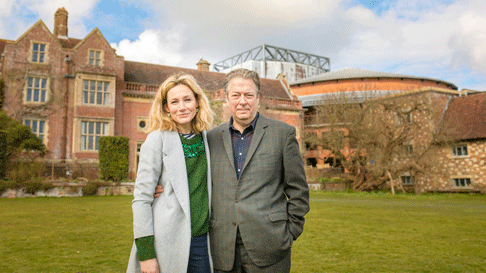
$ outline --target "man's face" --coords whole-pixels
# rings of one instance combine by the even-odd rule
[[[233,78],[228,85],[228,92],[227,97],[229,109],[233,117],[235,127],[239,126],[245,128],[252,122],[256,115],[258,110],[259,100],[257,88],[253,80],[249,79],[237,78]]]

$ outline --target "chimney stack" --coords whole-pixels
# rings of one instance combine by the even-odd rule
[[[53,33],[56,38],[63,38],[67,39],[68,37],[68,14],[67,10],[63,7],[57,10],[54,16],[54,33]]]
[[[197,70],[204,71],[209,71],[209,69],[210,63],[208,61],[204,60],[201,58],[199,62],[196,64],[198,68],[197,69]]]

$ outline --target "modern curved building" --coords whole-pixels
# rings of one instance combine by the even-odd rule
[[[430,78],[366,70],[355,68],[344,68],[312,77],[296,81],[291,84],[292,91],[297,95],[302,102],[303,107],[310,107],[322,104],[323,101],[328,101],[338,95],[359,101],[368,98],[386,95],[428,87],[449,90],[457,90],[458,88],[454,84],[440,80]]]

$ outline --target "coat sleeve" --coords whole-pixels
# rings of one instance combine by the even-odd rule
[[[289,219],[289,228],[294,240],[298,238],[303,231],[304,222],[305,222],[304,216],[309,210],[309,190],[304,170],[302,157],[300,152],[298,143],[296,137],[296,130],[292,126],[290,130],[287,134],[283,158],[285,193],[288,199],[287,202],[287,211]]]
[[[132,202],[133,218],[134,239],[154,235],[154,226],[152,209],[152,205],[154,198],[155,188],[160,178],[162,170],[162,140],[160,132],[154,131],[148,135],[141,148],[138,169],[134,190],[134,198]]]

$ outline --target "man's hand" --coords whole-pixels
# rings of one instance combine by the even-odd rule
[[[141,268],[141,272],[144,273],[159,273],[159,269],[157,261],[155,258],[144,261],[142,261],[140,262]]]
[[[155,191],[154,198],[158,198],[160,195],[158,194],[163,193],[164,190],[163,189],[161,185],[157,185],[155,189]]]

